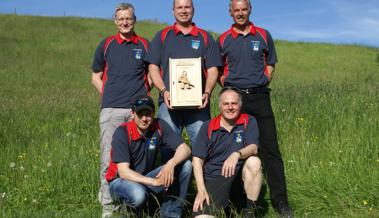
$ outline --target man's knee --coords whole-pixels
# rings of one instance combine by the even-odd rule
[[[251,176],[255,176],[259,174],[261,170],[261,161],[258,157],[254,156],[250,156],[245,162],[243,168],[243,179],[248,178]]]
[[[192,171],[192,162],[189,160],[187,160],[182,164],[180,174],[185,175],[191,175]]]
[[[146,192],[143,190],[138,189],[134,189],[130,194],[130,198],[127,203],[136,208],[141,207],[143,205],[147,198],[148,197]]]

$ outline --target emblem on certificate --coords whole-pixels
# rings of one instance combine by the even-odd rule
[[[201,63],[201,58],[170,59],[169,59],[170,93],[170,102],[171,106],[175,108],[196,107],[202,105],[202,86]]]

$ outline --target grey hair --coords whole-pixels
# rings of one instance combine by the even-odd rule
[[[129,3],[125,3],[124,2],[120,3],[120,4],[116,6],[114,14],[114,19],[116,19],[116,15],[118,11],[127,10],[131,10],[131,11],[133,15],[134,20],[136,20],[135,10],[133,5]]]
[[[231,13],[232,9],[232,5],[233,1],[239,1],[237,2],[243,1],[247,1],[249,5],[250,11],[252,7],[251,4],[250,0],[230,0],[229,5],[229,10]]]
[[[238,96],[238,103],[241,108],[242,106],[242,96],[239,89],[234,87],[226,87],[222,88],[219,94],[219,108],[221,111],[221,104],[222,104],[221,100],[221,96],[226,92],[235,92]]]

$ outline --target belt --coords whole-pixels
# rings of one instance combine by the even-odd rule
[[[272,90],[271,89],[265,86],[261,87],[247,88],[243,89],[241,88],[239,89],[241,93],[248,94],[266,93],[268,93]]]

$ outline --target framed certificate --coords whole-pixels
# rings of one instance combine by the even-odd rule
[[[170,103],[172,107],[177,108],[184,108],[197,107],[202,105],[202,91],[201,58],[170,59],[169,60],[170,93]]]

